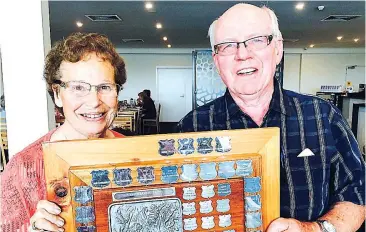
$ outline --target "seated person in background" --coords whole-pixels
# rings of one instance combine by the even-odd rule
[[[279,127],[281,132],[280,199],[280,218],[273,221],[266,232],[294,231],[305,232],[345,232],[358,230],[365,219],[365,164],[361,156],[359,147],[346,120],[335,106],[319,98],[284,90],[275,76],[276,65],[280,63],[283,53],[283,41],[275,13],[266,7],[260,8],[247,4],[237,4],[228,10],[212,24],[209,31],[214,62],[223,81],[227,87],[225,95],[192,111],[180,121],[178,129],[183,132],[271,127]]]
[[[146,95],[147,97],[151,98],[151,91],[148,89],[144,89],[143,91]]]
[[[5,107],[5,99],[3,94],[0,99],[0,117],[2,118],[6,118]]]
[[[138,106],[142,107],[143,103],[143,99],[146,94],[144,92],[140,92],[138,95],[137,104]]]
[[[142,119],[155,119],[156,117],[156,109],[154,101],[150,98],[151,94],[150,90],[146,90],[146,88],[144,91],[139,93],[138,96],[139,98],[137,99],[138,105],[142,107],[142,111],[143,115],[142,114]]]
[[[156,117],[156,109],[154,101],[149,97],[150,96],[145,95],[143,97],[143,106],[142,104],[143,114],[142,119],[155,119]]]
[[[0,178],[1,182],[0,205],[0,231],[63,231],[64,220],[59,216],[61,210],[60,206],[55,203],[46,200],[46,185],[43,161],[42,143],[52,141],[97,138],[106,138],[123,137],[123,135],[108,129],[112,123],[117,113],[117,97],[122,85],[126,82],[126,76],[125,63],[116,51],[113,45],[105,36],[94,33],[75,33],[55,45],[48,54],[45,61],[44,76],[47,83],[48,91],[56,105],[66,118],[64,124],[45,135],[14,156],[6,167]],[[60,203],[69,197],[67,193],[64,197],[60,197]]]

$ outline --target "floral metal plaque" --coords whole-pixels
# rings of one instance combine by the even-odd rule
[[[159,200],[157,199],[146,201],[141,201],[127,202],[114,204],[109,207],[108,218],[109,216],[109,231],[116,232],[183,232],[182,205],[180,200],[176,198],[172,198],[170,199],[163,199]]]

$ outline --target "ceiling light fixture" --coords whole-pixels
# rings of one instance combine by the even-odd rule
[[[157,23],[156,26],[157,29],[161,29],[162,28],[162,24],[161,23]]]
[[[145,5],[145,8],[148,9],[152,9],[153,8],[153,4],[149,2],[148,1]]]
[[[299,3],[294,7],[298,10],[302,10],[304,7],[304,3]]]
[[[76,22],[77,27],[79,27],[79,28],[83,26],[83,23],[79,21]]]
[[[356,38],[355,37],[354,42],[358,42],[359,40],[359,38]]]
[[[310,44],[309,47],[312,48],[316,45],[313,44]]]
[[[341,41],[339,40],[342,40],[343,36],[339,36],[338,35],[337,40]]]
[[[167,41],[168,38],[165,36],[163,38],[164,41]]]
[[[166,46],[169,48],[171,48],[171,45],[169,44]]]

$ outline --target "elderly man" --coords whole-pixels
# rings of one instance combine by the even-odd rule
[[[361,225],[365,217],[365,191],[365,166],[357,143],[349,127],[339,111],[331,104],[318,98],[284,90],[274,76],[277,64],[281,61],[283,52],[282,34],[279,30],[276,16],[273,11],[265,7],[260,8],[246,4],[237,4],[228,10],[217,20],[211,26],[209,32],[213,53],[213,59],[220,75],[227,88],[225,95],[191,112],[179,122],[178,129],[182,132],[266,127],[281,127],[281,165],[280,169],[281,177],[281,217],[269,225],[268,231],[356,231]]]

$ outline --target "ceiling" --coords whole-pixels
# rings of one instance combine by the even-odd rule
[[[162,36],[167,36],[172,48],[209,48],[210,44],[206,34],[210,24],[227,9],[239,1],[153,1],[155,12],[149,12],[145,10],[143,1],[51,1],[49,3],[51,39],[54,42],[76,31],[103,33],[109,37],[116,47],[121,48],[166,48],[167,42],[162,40]],[[285,40],[285,48],[303,48],[313,44],[317,47],[330,47],[334,48],[355,47],[365,47],[365,1],[305,1],[305,8],[301,11],[294,9],[297,2],[291,1],[251,1],[251,3],[259,6],[265,4],[275,11],[278,17],[281,31]],[[94,22],[85,17],[86,14],[116,14],[123,20],[115,22]],[[361,15],[361,17],[345,22],[325,22],[320,20],[330,15]],[[124,43],[121,39],[143,39],[144,43]],[[155,28],[156,21],[163,23],[163,28],[159,30]],[[78,28],[75,21],[81,21],[84,27]],[[322,12],[317,9],[320,4],[326,6]],[[340,35],[344,36],[341,41],[337,41],[336,37]],[[357,43],[353,42],[354,37],[360,39]],[[298,42],[286,42],[293,39],[298,39]]]

